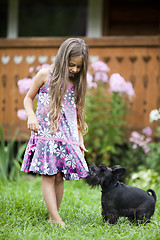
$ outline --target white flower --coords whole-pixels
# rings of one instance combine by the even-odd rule
[[[157,121],[160,119],[160,110],[156,109],[155,109],[151,111],[149,115],[150,122]]]
[[[44,174],[48,174],[49,172],[49,168],[48,167],[49,163],[45,162],[44,165],[44,169],[43,170]]]
[[[66,161],[66,166],[69,167],[71,166],[71,161]]]
[[[34,159],[36,160],[32,163],[33,168],[34,166],[35,171],[39,171],[39,168],[40,162],[38,162],[38,159]]]
[[[38,160],[36,158],[35,160],[32,164],[33,167],[34,165],[34,167],[38,164]]]
[[[35,171],[38,171],[39,173],[39,167],[35,167]]]
[[[45,104],[43,105],[49,104],[49,95],[47,93],[43,93],[45,94],[41,95],[40,99],[41,103]]]
[[[51,125],[50,120],[49,122],[48,117],[44,118],[44,120],[49,128]]]
[[[66,161],[70,161],[73,157],[72,154],[68,154],[67,156],[66,154]]]
[[[78,137],[77,124],[74,122],[71,123],[71,128],[72,134],[75,139],[78,139]]]
[[[48,169],[48,167],[49,163],[45,162],[44,165],[44,170],[47,171]]]
[[[55,153],[57,148],[57,144],[53,141],[50,141],[49,144],[49,149],[51,154]]]
[[[73,158],[72,154],[68,154],[66,157],[66,164],[68,167],[72,166],[73,170],[76,166],[76,164],[74,159]]]
[[[56,135],[57,138],[62,139],[64,138],[61,132],[57,132]]]
[[[65,150],[61,145],[60,148],[57,148],[56,155],[59,156],[61,157],[59,158],[63,158],[65,155]]]
[[[74,97],[72,97],[71,99],[71,103],[75,109],[76,107]]]
[[[46,128],[42,129],[40,129],[40,133],[39,131],[40,135],[42,135],[44,137],[50,137],[50,129]]]

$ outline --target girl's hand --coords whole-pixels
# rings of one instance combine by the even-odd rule
[[[88,151],[85,147],[83,143],[79,143],[81,144],[79,145],[82,152],[85,153],[83,152],[88,152]]]
[[[39,127],[39,123],[35,114],[31,114],[33,115],[29,115],[28,118],[27,126],[29,130],[33,131],[37,133],[38,133]]]
[[[84,152],[88,152],[88,151],[85,147],[84,145],[83,136],[80,130],[79,132],[79,145],[82,152],[84,155]]]

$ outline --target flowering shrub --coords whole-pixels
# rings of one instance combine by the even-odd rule
[[[127,172],[126,174],[128,178],[133,172],[138,172],[140,173],[135,173],[135,175],[131,176],[131,180],[130,184],[134,184],[132,177],[134,178],[134,176],[139,176],[136,174],[142,174],[142,172],[147,172],[148,170],[148,177],[149,179],[152,174],[152,179],[149,180],[155,181],[154,180],[154,175],[156,179],[157,174],[160,174],[160,127],[157,127],[155,132],[153,134],[151,127],[147,127],[143,129],[141,134],[137,132],[132,132],[128,142],[122,147],[122,150],[120,147],[120,153],[116,158],[114,155],[113,160],[114,164],[119,164],[119,159],[121,159],[122,165],[127,168]],[[159,121],[159,117],[157,115],[157,111],[151,111],[151,113],[149,117],[151,122],[157,122]],[[135,178],[135,183],[140,182]],[[153,135],[152,137],[151,139],[151,135]]]
[[[91,66],[88,73],[87,72],[88,91],[86,99],[86,121],[88,125],[88,133],[85,137],[85,142],[89,153],[86,156],[88,162],[94,162],[97,164],[104,162],[110,166],[110,158],[111,154],[118,154],[118,151],[116,145],[123,145],[125,137],[126,115],[128,111],[127,100],[128,98],[131,102],[133,96],[135,95],[133,87],[131,83],[126,81],[120,74],[116,73],[112,74],[109,78],[108,72],[110,71],[109,67],[103,61],[98,61],[90,65]]]

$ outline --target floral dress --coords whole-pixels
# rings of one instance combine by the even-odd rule
[[[38,95],[38,99],[36,115],[39,122],[39,129],[38,133],[31,132],[31,137],[28,143],[25,153],[23,161],[21,170],[25,172],[33,172],[46,175],[53,175],[62,172],[64,180],[77,180],[88,175],[88,168],[82,152],[79,146],[79,141],[77,121],[77,116],[76,107],[74,99],[74,86],[69,85],[66,93],[64,99],[61,109],[62,117],[60,122],[59,127],[56,133],[51,133],[50,130],[51,124],[49,120],[49,96],[48,94],[50,78],[52,77],[50,72],[49,78],[46,84],[39,89]]]

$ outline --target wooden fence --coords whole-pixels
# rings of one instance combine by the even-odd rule
[[[88,43],[90,59],[92,60],[97,57],[107,63],[111,70],[110,74],[118,72],[127,80],[133,83],[136,95],[130,107],[131,109],[130,116],[128,120],[128,128],[131,130],[139,130],[149,125],[149,114],[152,109],[156,108],[160,108],[160,37],[156,36],[138,37],[119,37],[89,38],[85,38],[86,42]],[[18,80],[29,76],[29,67],[39,65],[43,63],[47,63],[51,64],[57,52],[58,48],[65,38],[20,38],[18,39],[0,39],[0,123],[3,127],[6,139],[9,139],[17,128],[22,133],[29,133],[26,127],[26,121],[19,120],[17,116],[17,110],[23,108],[23,101],[24,95],[20,94],[17,85]],[[10,137],[8,134],[8,129],[12,124]]]

